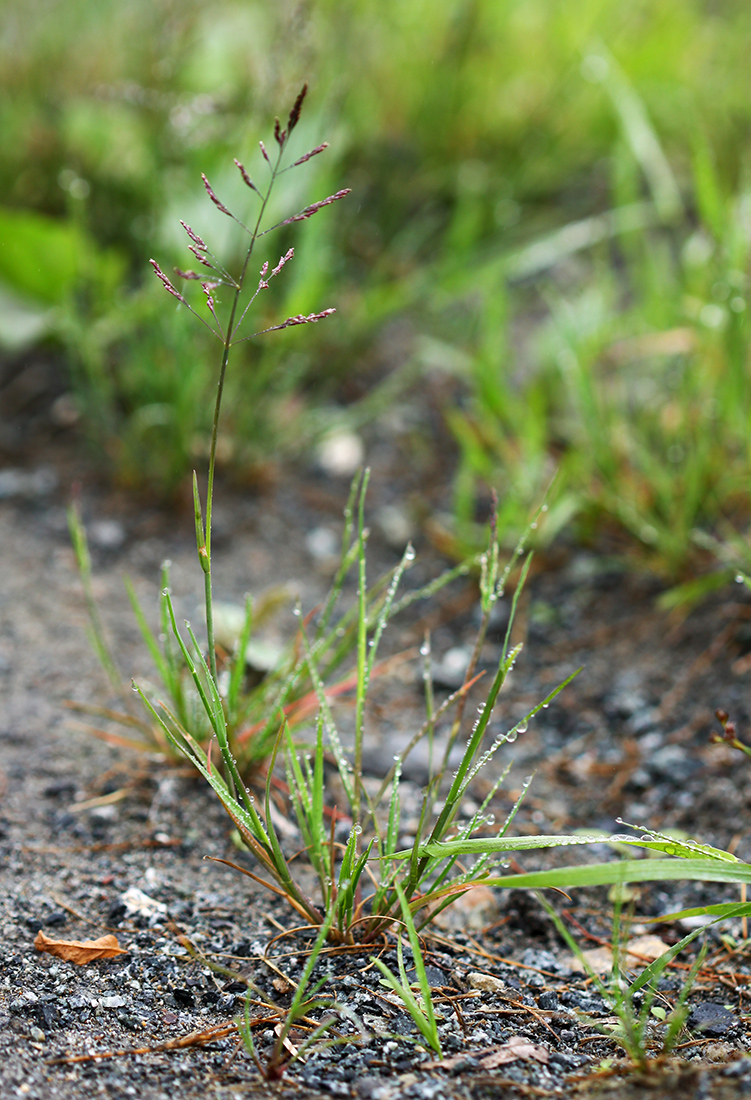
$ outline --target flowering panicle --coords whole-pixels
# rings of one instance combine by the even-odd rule
[[[181,302],[187,304],[184,297],[173,285],[161,269],[158,263],[153,258],[149,260],[157,276],[163,284],[167,291]]]
[[[336,312],[336,308],[330,307],[320,312],[304,315],[300,314],[290,317],[280,324],[271,327],[262,331],[267,332],[276,331],[290,327],[310,323],[315,323],[322,319],[331,315]]]
[[[243,180],[248,187],[257,194],[261,195],[257,187],[256,187],[245,168],[240,161],[234,158],[234,162],[239,170]]]
[[[214,282],[203,282],[201,285],[206,297],[206,304],[214,319],[221,329],[219,320],[216,314],[214,300],[212,294],[213,290],[221,284]]]
[[[272,278],[279,274],[279,273],[288,261],[292,259],[294,255],[294,248],[290,248],[285,255],[282,256],[276,266],[271,272],[269,278]]]
[[[319,145],[302,156],[288,167],[293,168],[305,163],[313,157],[319,154],[329,147],[329,142],[324,142]]]
[[[351,193],[351,189],[347,188],[339,191],[334,194],[329,196],[324,199],[310,205],[300,212],[285,219],[264,232],[266,233],[276,228],[304,220],[312,216],[321,209],[343,198]]]
[[[193,243],[200,251],[204,252],[208,251],[206,244],[198,234],[184,221],[180,218],[180,223]]]
[[[349,189],[340,190],[263,231],[257,225],[253,231],[249,230],[216,195],[206,175],[202,173],[201,178],[208,197],[220,212],[238,222],[250,234],[251,239],[244,267],[238,280],[233,279],[215,258],[202,238],[189,224],[181,220],[181,224],[189,239],[188,248],[199,264],[214,273],[208,278],[191,269],[174,268],[178,277],[187,281],[199,282],[205,296],[206,306],[216,326],[206,321],[172,283],[154,260],[150,261],[158,277],[167,291],[187,307],[225,346],[224,370],[226,366],[226,355],[256,296],[264,289],[268,289],[270,280],[278,275],[294,255],[294,248],[289,248],[271,270],[268,260],[262,264],[257,289],[250,296],[238,318],[236,312],[248,262],[257,239],[274,229],[307,219],[324,207],[337,201],[350,193]],[[262,213],[279,172],[289,170],[280,168],[278,158],[273,162],[262,140],[259,148],[271,171],[271,179],[267,192],[262,194],[243,164],[236,158],[234,162],[246,186],[262,199]],[[275,123],[274,136],[281,156],[290,135],[298,123],[307,88],[307,83],[299,93],[289,114],[286,127],[282,128],[278,118]],[[214,293],[220,285],[229,285],[236,296],[230,312],[231,321],[228,330],[224,330],[218,316]],[[309,315],[297,314],[261,332],[276,331],[303,324],[315,323],[335,312],[332,307]],[[323,142],[303,155],[288,167],[298,167],[328,148],[328,142]]]
[[[302,88],[295,101],[289,115],[286,133],[289,135],[298,123],[303,102],[306,96],[308,89],[307,83],[305,83]]]
[[[218,209],[227,216],[234,218],[231,212],[218,198],[211,187],[205,174],[201,173],[201,177],[205,188],[211,200]]]
[[[201,264],[208,267],[213,269],[213,264],[209,260],[205,258],[199,250],[194,246],[190,244],[189,249],[195,256]]]
[[[260,274],[261,278],[258,286],[258,290],[267,289],[269,285],[269,280],[279,274],[287,262],[293,258],[294,254],[294,248],[290,248],[285,255],[281,256],[278,263],[267,276],[269,266],[268,261],[264,262]]]

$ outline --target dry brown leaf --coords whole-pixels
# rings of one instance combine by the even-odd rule
[[[520,1036],[513,1036],[497,1050],[480,1060],[480,1064],[486,1071],[517,1060],[535,1060],[546,1065],[548,1061],[548,1051],[545,1047],[531,1043]]]
[[[48,937],[40,930],[34,941],[34,945],[38,951],[49,953],[66,961],[70,961],[78,965],[84,965],[97,959],[110,958],[126,952],[119,945],[117,938],[111,933],[93,941],[73,941],[55,940]]]
[[[436,1068],[450,1069],[464,1062],[467,1056],[478,1057],[479,1064],[485,1071],[518,1060],[535,1060],[547,1065],[549,1053],[545,1047],[531,1043],[527,1040],[520,1036],[512,1036],[506,1043],[480,1058],[480,1051],[465,1051],[445,1059],[439,1061],[423,1064],[423,1068],[429,1069]]]

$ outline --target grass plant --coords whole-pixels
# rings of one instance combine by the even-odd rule
[[[165,571],[160,607],[161,643],[148,626],[138,602],[132,597],[136,617],[169,699],[134,685],[150,719],[139,727],[147,743],[168,745],[187,756],[215,791],[246,845],[268,877],[263,884],[286,897],[293,909],[316,928],[326,924],[329,940],[352,942],[356,935],[369,942],[401,918],[405,899],[421,923],[487,874],[493,862],[484,856],[467,872],[454,860],[419,855],[418,844],[445,842],[449,836],[469,837],[493,821],[486,809],[501,779],[469,821],[460,821],[462,803],[475,776],[561,688],[557,689],[487,749],[485,741],[494,705],[519,652],[510,642],[515,606],[530,563],[529,555],[523,562],[499,665],[446,791],[442,786],[463,725],[463,712],[494,603],[503,595],[513,566],[522,563],[524,539],[503,570],[494,528],[481,564],[482,622],[465,684],[438,708],[428,691],[426,720],[389,772],[375,798],[363,786],[362,766],[367,700],[384,632],[392,617],[416,599],[431,594],[468,565],[460,566],[421,590],[397,597],[403,577],[415,556],[409,546],[397,567],[373,592],[367,582],[365,510],[368,471],[352,485],[341,563],[330,598],[313,624],[298,614],[297,654],[262,691],[250,749],[238,727],[248,716],[249,699],[243,694],[244,656],[252,627],[252,606],[249,600],[235,658],[221,677],[214,623],[212,559],[212,516],[220,417],[230,355],[252,304],[294,256],[290,247],[272,271],[264,261],[257,286],[240,302],[254,247],[269,232],[309,218],[349,193],[342,189],[265,228],[263,220],[277,178],[289,169],[281,165],[290,135],[297,125],[306,89],[295,100],[284,130],[277,119],[274,133],[277,149],[273,156],[260,144],[270,181],[260,190],[243,166],[236,161],[242,180],[258,200],[251,230],[226,207],[203,175],[204,188],[212,204],[247,234],[247,247],[239,276],[233,277],[192,227],[183,222],[194,258],[212,274],[204,279],[193,270],[177,272],[185,284],[201,283],[209,321],[152,259],[154,271],[168,293],[196,317],[221,343],[205,499],[201,497],[195,472],[193,490],[197,552],[204,579],[206,641],[203,647],[189,623],[179,629]],[[441,759],[434,764],[423,801],[412,860],[408,866],[394,859],[402,831],[399,788],[403,761],[422,738],[433,739],[437,723],[454,704],[457,709]],[[300,888],[272,821],[272,785],[276,761],[284,757],[291,802],[308,855],[320,882],[320,903],[313,903]],[[351,757],[346,754],[325,681],[351,647],[354,651],[353,685],[355,709]],[[114,687],[119,683],[115,662],[108,648],[91,590],[91,564],[80,518],[71,512],[71,529],[82,577],[95,645]],[[319,709],[312,760],[301,750],[291,734],[290,701],[304,674],[309,679]],[[333,754],[348,806],[340,813],[352,823],[347,842],[341,845],[336,836],[336,813],[328,823],[324,805],[324,752]],[[332,625],[332,614],[349,567],[356,570],[357,598],[353,612]],[[248,757],[251,763],[267,758],[265,800],[260,809],[246,784]],[[295,315],[254,335],[317,322],[335,311],[328,309],[308,315]],[[295,169],[326,150],[325,142],[288,165]],[[388,820],[380,821],[377,813],[388,796]],[[219,297],[228,293],[227,320],[223,319]],[[496,835],[502,836],[513,818],[516,806]]]
[[[204,580],[206,643],[202,646],[189,623],[180,631],[165,574],[161,605],[162,645],[149,630],[137,603],[133,606],[170,700],[134,685],[147,713],[151,736],[187,757],[215,792],[261,871],[237,868],[287,900],[294,911],[334,942],[371,941],[404,921],[405,904],[418,931],[441,909],[479,882],[500,886],[546,886],[696,878],[708,881],[748,882],[750,866],[713,847],[654,834],[616,839],[676,858],[625,861],[513,876],[497,876],[498,866],[509,852],[602,841],[602,836],[508,837],[519,802],[497,829],[489,806],[506,772],[494,782],[482,805],[466,818],[461,809],[476,777],[565,685],[567,680],[488,746],[489,725],[500,692],[521,648],[510,643],[516,605],[531,562],[524,548],[545,505],[529,526],[507,564],[502,568],[497,517],[492,522],[488,549],[480,559],[481,624],[464,685],[437,708],[430,691],[429,642],[425,646],[427,719],[395,760],[374,796],[363,784],[362,767],[368,696],[385,630],[396,612],[445,583],[451,572],[420,591],[397,595],[415,553],[409,546],[390,576],[370,591],[367,577],[365,510],[368,471],[355,480],[348,505],[341,565],[328,602],[317,616],[304,619],[299,609],[295,657],[260,696],[250,759],[267,759],[265,794],[259,806],[246,783],[246,758],[238,755],[244,741],[237,724],[247,718],[248,699],[243,695],[244,651],[251,633],[252,607],[249,601],[235,659],[221,675],[214,625],[211,534],[216,461],[222,403],[230,355],[251,305],[294,256],[289,248],[272,271],[266,261],[246,303],[240,301],[256,244],[269,232],[309,218],[349,193],[343,189],[265,227],[262,221],[277,179],[288,170],[281,163],[305,96],[303,88],[284,128],[276,121],[274,156],[260,145],[270,180],[260,189],[238,161],[239,174],[259,205],[250,230],[223,204],[204,175],[204,188],[212,204],[246,234],[246,249],[239,276],[232,276],[192,227],[183,222],[194,258],[212,274],[204,279],[192,270],[177,272],[189,286],[200,282],[209,321],[152,259],[152,265],[164,288],[220,341],[221,349],[205,499],[201,499],[197,476],[193,475],[196,545]],[[434,752],[414,838],[406,850],[401,849],[400,779],[405,758],[423,738],[433,743],[438,724],[455,707],[442,752]],[[467,736],[464,712],[492,611],[517,567],[518,578],[507,631],[495,673]],[[284,760],[289,798],[306,853],[319,882],[319,898],[313,901],[301,887],[274,825],[272,794],[275,765]],[[349,682],[355,697],[353,729],[344,731],[333,707],[326,679],[351,648],[355,661]],[[292,737],[290,708],[301,700],[292,696],[306,676],[318,710],[313,741],[305,749]],[[108,653],[91,595],[89,559],[81,526],[74,513],[72,528],[97,647],[107,665]],[[346,804],[326,817],[323,761],[328,752],[334,759]],[[348,569],[355,571],[357,591],[355,606],[335,626],[332,615]],[[257,335],[319,321],[334,311],[328,309],[265,326]],[[326,150],[323,143],[288,166],[295,169]],[[337,837],[337,817],[347,823],[347,841]],[[226,320],[219,295],[227,292]],[[114,661],[107,668],[114,683]]]
[[[382,973],[384,981],[400,998],[427,1045],[441,1058],[442,1052],[429,981],[427,977],[424,960],[413,917],[405,895],[400,885],[394,884],[400,902],[402,919],[408,936],[417,979],[418,990],[415,991],[406,971],[401,933],[397,937],[397,946],[398,978],[381,959],[372,955],[371,960]]]
[[[333,909],[321,925],[307,959],[301,978],[297,984],[289,1007],[279,1011],[279,1023],[276,1029],[277,1038],[267,1059],[262,1058],[253,1036],[250,1007],[253,990],[246,996],[243,1014],[237,1021],[240,1035],[260,1074],[268,1081],[279,1081],[294,1060],[303,1058],[308,1048],[314,1045],[320,1050],[325,1035],[337,1023],[337,1016],[331,1013],[331,1009],[336,1007],[327,995],[319,995],[326,978],[321,979],[311,985],[312,975],[321,952],[324,947],[333,916]],[[295,1048],[290,1041],[290,1035],[299,1023],[308,1024],[308,1033],[304,1041]],[[308,1014],[322,1008],[330,1011],[321,1022],[311,1020]],[[269,1007],[277,1008],[272,1002]]]
[[[367,469],[354,480],[346,513],[341,560],[330,598],[318,612],[305,617],[298,607],[296,635],[285,661],[256,695],[244,690],[245,655],[254,622],[249,600],[235,655],[227,661],[217,644],[213,605],[212,520],[221,413],[231,354],[252,304],[294,256],[290,247],[272,270],[266,260],[246,300],[242,297],[255,249],[265,234],[311,217],[348,194],[343,189],[265,227],[263,219],[304,100],[304,89],[292,108],[285,128],[276,121],[274,156],[260,144],[269,182],[260,189],[240,163],[237,170],[259,206],[250,229],[227,208],[204,176],[204,190],[217,210],[240,226],[247,244],[239,275],[233,276],[190,225],[184,224],[194,259],[211,273],[178,272],[189,288],[200,282],[207,313],[152,260],[157,277],[182,310],[193,313],[221,344],[205,495],[194,472],[193,493],[197,553],[204,580],[206,638],[202,642],[188,622],[180,628],[165,572],[160,607],[161,640],[151,631],[137,600],[133,608],[166,693],[134,685],[148,719],[128,719],[147,743],[167,746],[190,762],[214,792],[233,823],[252,865],[218,859],[282,898],[316,935],[313,950],[280,1025],[271,1055],[264,1061],[254,1043],[249,1002],[238,1026],[259,1070],[270,1080],[279,1079],[289,1061],[331,1029],[332,1018],[314,1022],[306,1043],[294,1054],[288,1037],[300,1021],[329,1004],[312,975],[324,944],[362,944],[366,951],[385,935],[396,936],[398,975],[376,959],[384,979],[401,999],[427,1045],[440,1055],[442,1048],[418,936],[435,915],[479,883],[500,888],[549,888],[686,879],[746,884],[751,881],[751,866],[719,848],[650,831],[635,835],[509,836],[523,793],[499,825],[491,804],[509,769],[498,774],[480,806],[465,810],[476,779],[494,765],[498,755],[573,678],[567,679],[502,733],[491,725],[499,695],[522,647],[511,643],[514,617],[532,559],[526,548],[546,505],[542,506],[504,565],[497,512],[491,522],[487,551],[478,559],[481,621],[474,651],[463,685],[438,706],[431,690],[430,641],[425,641],[426,720],[394,760],[377,791],[363,781],[363,759],[369,719],[368,700],[385,634],[395,615],[470,568],[464,563],[420,590],[401,591],[415,552],[408,546],[396,568],[372,587],[368,580],[366,511]],[[617,984],[603,986],[621,1026],[617,1036],[637,1065],[645,1063],[653,983],[676,952],[698,934],[694,932],[623,991]],[[502,873],[510,853],[604,842],[653,851],[657,856],[507,875]],[[507,631],[476,718],[466,713],[491,615],[515,580]],[[96,646],[114,688],[122,684],[93,601],[90,558],[80,517],[73,511],[70,523]],[[423,739],[429,743],[429,777],[408,840],[401,812],[401,772],[408,756]],[[294,854],[276,824],[277,765],[285,768],[287,800],[299,834]],[[254,336],[322,320],[334,311],[326,309],[263,326]],[[701,909],[719,920],[751,915],[751,904],[720,903]],[[326,794],[326,764],[335,766],[343,803],[329,810]],[[350,570],[356,578],[355,604],[338,616],[335,612]],[[296,868],[301,848],[314,872],[318,888],[313,897]],[[343,718],[332,701],[344,684],[354,695],[353,715]],[[248,767],[265,763],[265,789],[258,800],[248,781]],[[416,991],[404,965],[403,929],[406,933],[416,968]],[[670,1019],[664,1040],[672,1043],[680,1025],[680,1012]],[[322,144],[287,166],[295,169],[325,150]],[[313,706],[318,716],[303,728]],[[352,664],[332,686],[349,657]]]
[[[688,1016],[687,999],[691,992],[706,954],[706,941],[702,945],[685,976],[675,1003],[668,1013],[661,1003],[658,984],[666,969],[679,953],[705,931],[704,927],[695,929],[642,969],[640,974],[632,979],[628,974],[627,946],[630,920],[623,912],[621,903],[617,901],[614,912],[612,940],[613,966],[610,975],[604,978],[590,965],[585,954],[553,907],[545,898],[538,895],[538,899],[555,925],[557,931],[583,967],[585,972],[617,1020],[616,1027],[602,1027],[602,1031],[624,1050],[633,1067],[643,1072],[647,1071],[655,1048],[660,1058],[670,1054],[679,1039]]]

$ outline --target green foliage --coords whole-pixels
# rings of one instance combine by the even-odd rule
[[[357,209],[303,227],[293,279],[269,295],[269,314],[309,312],[336,282],[346,303],[346,323],[301,343],[286,333],[275,347],[240,349],[244,368],[235,375],[225,460],[244,469],[266,455],[309,445],[323,424],[304,410],[332,393],[392,317],[405,317],[416,337],[402,383],[423,370],[453,370],[469,394],[461,408],[446,411],[461,450],[454,497],[458,531],[473,540],[476,499],[487,483],[504,486],[498,523],[511,542],[555,469],[561,467],[559,498],[552,502],[548,537],[577,514],[583,535],[605,522],[620,528],[648,564],[673,581],[707,560],[690,536],[727,516],[737,529],[745,523],[748,458],[744,432],[748,420],[744,129],[749,115],[743,48],[751,17],[743,5],[727,4],[719,15],[696,0],[649,0],[625,7],[616,0],[416,3],[356,1],[348,5],[222,1],[209,9],[191,0],[168,14],[142,0],[125,5],[76,0],[60,18],[11,0],[0,42],[2,71],[0,183],[6,206],[45,214],[49,243],[81,232],[101,250],[83,273],[83,292],[64,298],[53,262],[0,270],[0,339],[17,346],[53,332],[69,349],[73,380],[89,434],[123,481],[170,493],[208,433],[200,414],[209,382],[202,348],[190,355],[172,323],[154,321],[153,299],[138,288],[144,261],[152,252],[175,259],[179,215],[222,244],[221,232],[194,205],[194,180],[204,170],[232,204],[243,186],[231,171],[231,158],[304,71],[316,90],[316,109],[300,125],[310,147],[332,131],[338,140],[330,164],[312,162],[312,186],[327,194],[344,167],[357,192]],[[93,307],[114,244],[126,260],[129,273]],[[278,206],[290,210],[301,195],[294,172],[279,182]],[[5,258],[15,254],[18,228],[4,226]],[[54,326],[46,308],[51,301],[64,307]]]
[[[410,1016],[429,1047],[435,1051],[439,1058],[443,1057],[437,1026],[430,987],[426,972],[420,944],[408,902],[401,886],[396,882],[395,887],[400,904],[402,917],[408,936],[417,978],[418,994],[413,991],[413,983],[409,979],[404,963],[402,939],[400,934],[397,939],[397,955],[399,974],[398,978],[382,960],[374,956],[370,958],[381,972],[385,983],[401,998]]]
[[[554,923],[558,932],[581,963],[589,978],[617,1019],[616,1028],[603,1026],[601,1030],[620,1045],[628,1056],[633,1066],[642,1071],[647,1070],[652,1046],[656,1046],[660,1055],[668,1054],[675,1047],[688,1016],[687,1000],[706,954],[706,941],[702,946],[685,976],[679,995],[669,1013],[659,1002],[658,984],[667,967],[679,953],[706,930],[702,928],[695,929],[646,966],[636,978],[627,977],[627,946],[630,918],[624,920],[620,905],[616,906],[613,922],[613,967],[609,978],[604,979],[595,971],[561,919],[546,899],[539,897],[540,902]],[[663,1023],[658,1037],[655,1021]]]

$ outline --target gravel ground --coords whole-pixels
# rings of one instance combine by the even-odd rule
[[[224,816],[188,772],[117,749],[72,729],[65,699],[103,702],[108,693],[87,643],[80,588],[67,538],[64,509],[72,483],[83,480],[82,500],[95,556],[96,589],[123,668],[139,677],[148,672],[120,579],[127,572],[148,604],[156,600],[159,563],[169,555],[180,613],[196,620],[201,582],[190,543],[190,517],[167,517],[98,489],[64,449],[45,473],[33,465],[0,472],[0,542],[4,575],[0,596],[0,899],[0,1096],[46,1100],[50,1097],[246,1098],[269,1091],[232,1033],[171,1051],[154,1049],[231,1023],[249,981],[284,1006],[311,944],[278,900],[205,855],[238,859]],[[655,609],[655,583],[614,569],[603,557],[577,550],[550,557],[528,586],[517,629],[527,644],[499,707],[498,724],[512,722],[580,664],[585,670],[512,746],[514,763],[496,815],[506,812],[529,772],[537,775],[517,820],[519,831],[548,832],[597,827],[615,829],[617,817],[655,828],[677,827],[750,858],[748,776],[742,761],[707,740],[715,707],[726,707],[742,732],[748,727],[749,603],[734,589],[681,621],[669,621]],[[746,1000],[751,960],[742,947],[713,935],[677,1061],[645,1078],[593,1074],[608,1058],[618,1070],[618,1049],[598,1028],[612,1023],[612,1012],[590,983],[577,974],[547,915],[525,893],[479,896],[442,922],[426,941],[428,972],[439,1012],[444,1062],[419,1046],[410,1018],[382,986],[367,953],[326,952],[318,964],[328,992],[345,1008],[338,1031],[361,1040],[315,1052],[291,1068],[273,1094],[434,1098],[556,1094],[738,1096],[751,1094],[751,1017]],[[224,600],[291,582],[308,610],[323,596],[346,487],[303,475],[262,497],[222,492],[217,513],[216,571]],[[378,686],[369,720],[367,771],[381,776],[421,716],[419,672],[410,666]],[[459,586],[431,610],[438,693],[455,687],[477,623],[468,588]],[[652,924],[648,917],[732,895],[732,891],[681,886],[667,890],[645,886],[636,899],[633,935],[655,933],[674,943],[687,928]],[[396,561],[398,505],[388,466],[375,467],[372,495],[374,561],[383,569]],[[580,891],[556,902],[585,948],[610,939],[609,907],[602,893]],[[114,932],[126,953],[79,967],[33,948],[39,930],[54,939],[87,940]],[[274,1040],[273,1015],[259,1005],[256,1038],[263,1054]],[[419,756],[406,771],[405,806],[415,800],[425,772]],[[396,648],[420,641],[423,621],[399,629]],[[486,660],[492,665],[504,627],[502,609],[489,638]],[[563,856],[544,853],[519,859],[526,869],[548,866]],[[668,1004],[680,988],[679,970],[662,980]],[[146,1052],[75,1062],[71,1057],[139,1049]],[[279,617],[269,639],[284,635],[292,616]],[[384,944],[384,960],[396,966],[394,945]],[[417,565],[414,577],[429,576],[435,565]]]

